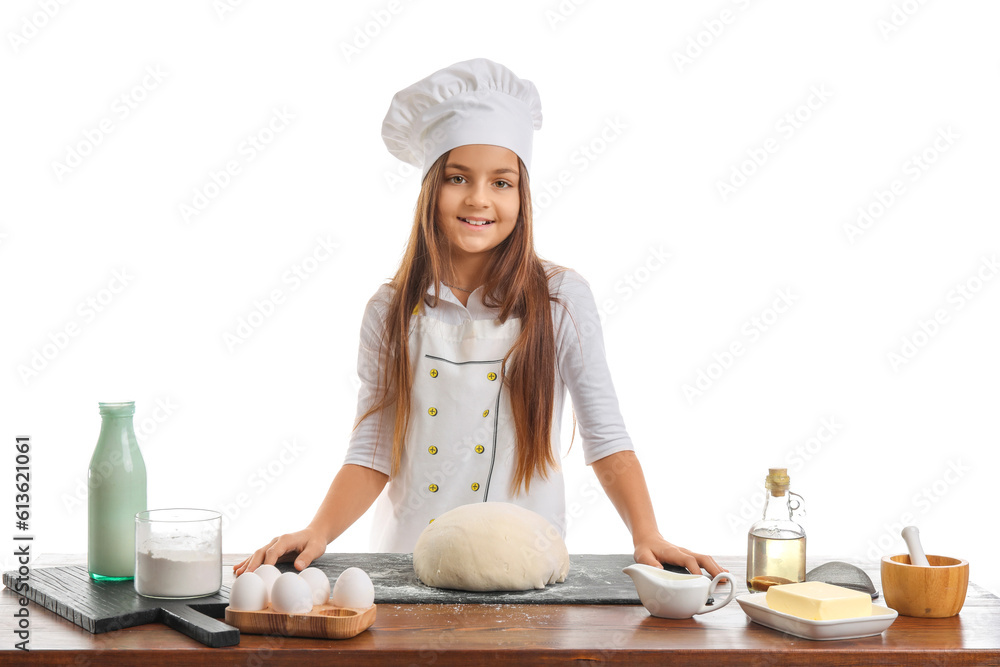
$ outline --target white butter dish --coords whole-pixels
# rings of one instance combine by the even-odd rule
[[[899,614],[895,610],[878,605],[873,604],[871,616],[855,618],[831,620],[809,620],[771,609],[766,602],[766,593],[739,595],[736,600],[747,615],[753,621],[764,626],[802,638],[813,640],[826,640],[849,639],[879,635],[892,624]]]

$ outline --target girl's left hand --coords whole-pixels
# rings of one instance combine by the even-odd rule
[[[638,563],[646,564],[655,567],[661,568],[663,563],[681,566],[696,574],[701,574],[701,569],[705,570],[713,577],[721,572],[728,572],[727,568],[722,568],[713,557],[676,546],[657,535],[652,537],[638,540],[635,543],[634,560]]]

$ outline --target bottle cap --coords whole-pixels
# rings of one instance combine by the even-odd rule
[[[765,480],[765,488],[771,492],[771,495],[777,497],[784,496],[790,485],[790,479],[787,473],[787,468],[769,468],[769,473]]]

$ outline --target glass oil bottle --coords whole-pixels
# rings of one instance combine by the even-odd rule
[[[786,468],[770,468],[765,481],[765,502],[762,518],[751,526],[748,535],[747,568],[747,588],[752,592],[762,592],[772,585],[801,582],[805,580],[806,562],[806,537],[804,529],[796,520],[804,514],[802,497],[789,491],[790,481]]]

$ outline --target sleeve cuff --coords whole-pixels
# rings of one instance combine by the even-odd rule
[[[585,464],[589,466],[595,462],[610,455],[623,451],[634,451],[634,447],[630,438],[626,437],[605,443],[596,449],[585,449]]]
[[[371,469],[391,477],[390,467],[391,469],[391,464],[377,459],[373,460],[356,454],[348,454],[343,461],[343,465],[355,465]]]

